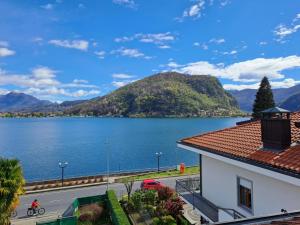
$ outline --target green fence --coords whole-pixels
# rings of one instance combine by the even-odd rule
[[[75,217],[60,218],[55,220],[44,222],[38,222],[35,224],[40,225],[76,225],[78,224],[77,217],[73,216]]]
[[[38,222],[35,224],[40,225],[77,225],[78,223],[77,213],[80,206],[96,203],[101,202],[107,204],[109,209],[113,224],[116,225],[130,225],[130,224],[127,217],[119,203],[114,191],[110,190],[104,195],[92,196],[75,199],[68,209],[67,209],[62,218],[59,218],[55,220],[44,222]],[[64,217],[65,214],[66,217]]]

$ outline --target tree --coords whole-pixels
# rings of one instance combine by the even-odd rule
[[[175,193],[175,191],[169,187],[167,186],[163,187],[158,190],[158,199],[161,201],[165,201],[171,198]]]
[[[262,114],[261,113],[263,110],[275,107],[275,103],[273,97],[272,89],[267,77],[264,77],[261,82],[260,86],[256,94],[256,98],[254,103],[253,106],[253,112],[252,116],[257,119],[261,118]]]
[[[124,184],[128,195],[128,203],[130,200],[130,198],[134,182],[134,178],[125,178],[123,181]]]
[[[10,160],[8,159],[0,158],[0,224],[5,225],[10,224],[10,216],[12,212],[16,208],[19,203],[19,197],[23,192],[23,187],[26,181],[24,180],[21,166],[18,160],[14,159]]]

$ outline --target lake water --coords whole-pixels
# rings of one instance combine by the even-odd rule
[[[142,119],[120,118],[27,118],[22,119],[17,118],[13,119],[0,119],[0,156],[12,158],[13,157],[17,158],[21,161],[23,168],[26,180],[37,180],[55,178],[60,177],[61,171],[58,166],[58,161],[68,161],[69,164],[64,172],[67,177],[105,173],[107,166],[107,155],[109,155],[110,171],[139,170],[149,168],[156,168],[157,164],[155,152],[162,152],[161,161],[161,166],[173,166],[182,162],[188,165],[194,165],[198,163],[198,157],[193,153],[176,148],[176,141],[184,137],[235,125],[237,121],[245,120],[245,118],[202,118],[180,119]]]

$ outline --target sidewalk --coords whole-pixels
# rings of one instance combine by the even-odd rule
[[[59,215],[58,213],[49,213],[46,215],[33,217],[27,218],[18,219],[14,219],[10,222],[12,222],[12,225],[36,225],[36,222],[48,221],[49,220],[57,219]]]

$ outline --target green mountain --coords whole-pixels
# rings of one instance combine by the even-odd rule
[[[157,117],[174,116],[178,117],[193,116],[222,115],[230,115],[239,111],[237,102],[230,94],[225,91],[219,81],[214,77],[205,75],[197,76],[186,75],[169,71],[168,73],[162,73],[151,76],[127,85],[105,96],[92,99],[83,103],[66,110],[65,113],[71,114],[82,115],[111,116],[140,117]]]

